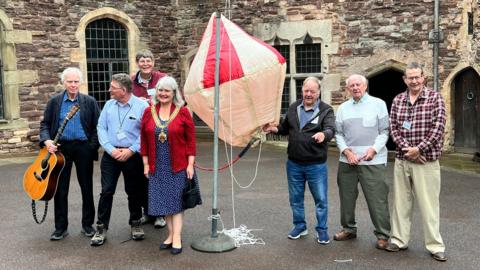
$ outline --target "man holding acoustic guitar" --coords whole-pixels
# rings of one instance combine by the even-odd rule
[[[54,153],[59,150],[65,155],[65,166],[58,178],[58,185],[54,198],[55,230],[49,239],[53,241],[62,239],[68,235],[68,195],[71,172],[73,163],[75,164],[79,184],[81,189],[82,201],[82,233],[90,238],[96,232],[92,227],[95,216],[95,210],[93,194],[93,162],[98,159],[98,149],[99,145],[96,127],[100,113],[99,107],[94,97],[79,93],[79,87],[82,82],[82,72],[77,68],[70,67],[64,70],[61,75],[61,80],[66,90],[51,98],[47,104],[43,119],[40,124],[40,145],[45,146],[49,153]],[[56,145],[53,141],[59,128],[73,106],[80,106],[80,111],[73,116],[67,123]]]

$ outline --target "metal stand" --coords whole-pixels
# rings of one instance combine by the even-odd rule
[[[203,237],[194,241],[191,246],[195,250],[203,252],[219,253],[223,252],[230,251],[236,248],[234,240],[230,237],[222,233],[217,233],[217,217],[219,212],[217,206],[218,178],[218,135],[219,113],[219,78],[220,56],[220,42],[221,14],[217,10],[216,15],[216,51],[215,74],[215,84],[214,107],[214,134],[213,167],[214,177],[213,181],[212,220],[212,224],[211,235]]]

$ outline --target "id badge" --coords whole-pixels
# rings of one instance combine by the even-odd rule
[[[408,130],[410,130],[412,125],[413,124],[409,121],[404,121],[402,127]]]
[[[156,89],[155,88],[151,88],[147,90],[148,95],[151,96],[155,95]]]
[[[121,131],[117,133],[117,138],[118,140],[122,140],[126,138],[126,134],[122,131]]]

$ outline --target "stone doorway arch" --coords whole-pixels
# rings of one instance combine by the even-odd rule
[[[452,109],[455,122],[454,126],[455,134],[454,143],[455,151],[458,152],[469,153],[480,152],[480,122],[479,118],[480,110],[480,76],[473,68],[468,67],[456,75],[452,84],[452,98],[453,96]]]
[[[394,97],[405,90],[406,86],[402,78],[403,74],[402,72],[394,68],[390,68],[377,73],[369,78],[369,84],[368,91],[370,95],[377,97],[385,101],[388,111],[390,112],[391,107]],[[395,150],[396,146],[390,136],[387,145],[387,150]]]

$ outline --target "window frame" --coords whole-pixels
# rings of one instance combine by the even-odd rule
[[[125,73],[130,74],[129,43],[128,37],[129,33],[127,27],[120,22],[111,18],[106,17],[93,20],[87,24],[84,30],[85,36],[85,45],[87,77],[87,83],[88,93],[94,97],[102,109],[106,102],[110,99],[108,91],[110,81],[113,74],[120,73]],[[92,69],[91,66],[96,65],[102,65],[107,66],[107,70]],[[103,79],[92,80],[96,74],[99,78],[102,74]],[[122,68],[118,69],[113,68],[114,64],[118,64]],[[99,58],[99,52],[102,52],[102,58]],[[103,34],[100,38],[98,34],[100,32]],[[93,35],[94,31],[97,34]],[[94,59],[93,55],[97,56]],[[104,56],[107,54],[108,58]]]

